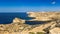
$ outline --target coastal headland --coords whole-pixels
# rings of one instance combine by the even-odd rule
[[[35,34],[37,34],[37,32],[43,32],[43,34],[60,34],[60,12],[27,12],[29,18],[30,17],[34,19],[29,20],[25,20],[15,17],[17,18],[13,19],[13,22],[9,24],[0,24],[0,34],[30,34],[32,32]],[[34,24],[34,25],[26,24],[26,22]],[[40,24],[37,24],[38,22]],[[35,24],[35,23],[36,23],[36,24]]]

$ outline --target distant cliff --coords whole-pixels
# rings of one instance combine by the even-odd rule
[[[58,33],[60,34],[60,31],[58,31],[60,29],[60,12],[27,12],[27,13],[29,17],[34,17],[35,19],[33,19],[29,21],[47,21],[50,20],[51,22],[40,25],[39,27],[34,28],[33,30],[30,31],[36,31],[36,30],[39,31],[39,30],[45,31],[46,34],[58,34]],[[56,28],[56,27],[58,27]],[[55,30],[55,29],[57,29]],[[35,30],[34,29],[35,29]],[[56,32],[55,32],[56,31]]]

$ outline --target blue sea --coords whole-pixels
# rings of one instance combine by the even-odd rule
[[[0,24],[9,24],[13,22],[13,19],[17,18],[16,17],[21,19],[26,20],[25,23],[26,24],[34,25],[39,24],[41,24],[46,23],[51,21],[49,21],[45,22],[47,21],[34,21],[32,22],[31,20],[31,22],[27,20],[35,19],[27,16],[29,15],[25,12],[21,12],[19,13],[0,13]]]
[[[29,18],[27,13],[25,12],[21,12],[19,13],[0,13],[0,24],[7,24],[12,23],[12,22],[15,17],[20,18],[26,20],[32,19],[30,18]]]

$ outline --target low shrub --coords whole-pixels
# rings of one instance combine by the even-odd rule
[[[33,32],[29,32],[29,34],[36,34]]]
[[[45,34],[42,32],[38,32],[35,34]]]

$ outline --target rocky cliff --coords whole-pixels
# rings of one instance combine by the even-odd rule
[[[27,14],[28,14],[29,17],[34,17],[35,19],[33,19],[29,21],[34,21],[35,20],[35,21],[47,21],[50,20],[51,22],[43,24],[35,28],[32,30],[31,31],[34,31],[37,32],[41,30],[41,32],[44,31],[46,34],[60,34],[60,12],[28,12]],[[58,27],[56,28],[56,27]],[[55,29],[56,29],[56,30]],[[59,30],[59,31],[58,30]],[[56,31],[56,32],[55,32]]]
[[[45,21],[48,23],[40,24],[34,25],[30,25],[26,24],[25,23],[26,20],[21,20],[23,19],[17,18],[13,19],[13,22],[10,24],[0,24],[0,34],[29,34],[29,32],[34,32],[36,34],[38,32],[42,32],[46,34],[60,34],[60,12],[28,12],[28,17],[34,17],[36,19],[28,20],[26,21]],[[50,21],[51,22],[48,22],[46,21]]]
[[[0,24],[0,34],[21,34],[21,30],[22,31],[26,29],[27,31],[27,28],[30,28],[30,26],[26,24],[22,24],[25,23],[25,20],[23,20],[19,18],[16,18],[12,20],[14,21],[10,24]]]

